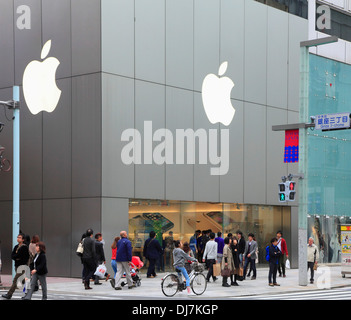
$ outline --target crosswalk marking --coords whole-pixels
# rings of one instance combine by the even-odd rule
[[[351,289],[325,289],[323,290],[319,290],[296,292],[290,293],[270,294],[266,294],[250,296],[232,297],[232,299],[241,299],[245,300],[245,299],[268,300],[351,300]]]

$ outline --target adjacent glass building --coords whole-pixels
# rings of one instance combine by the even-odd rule
[[[313,236],[321,251],[320,262],[340,262],[340,224],[351,224],[351,186],[350,182],[351,176],[350,164],[351,148],[351,130],[336,130],[329,131],[309,130],[308,135],[309,142],[308,165],[308,171],[309,183],[308,190],[309,236]],[[349,90],[351,83],[351,66],[347,64],[310,54],[310,102],[309,109],[311,117],[322,114],[350,112],[351,91]]]

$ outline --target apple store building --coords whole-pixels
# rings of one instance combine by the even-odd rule
[[[111,243],[125,229],[133,245],[133,255],[143,256],[143,244],[153,229],[166,251],[161,266],[169,269],[172,265],[166,254],[171,238],[188,242],[197,230],[211,230],[225,237],[240,230],[246,239],[249,232],[254,234],[259,246],[259,264],[266,264],[264,249],[280,229],[287,243],[292,266],[297,268],[297,247],[298,201],[280,203],[277,189],[283,175],[298,173],[298,162],[284,162],[285,133],[272,131],[273,125],[299,122],[300,42],[308,38],[308,20],[304,16],[286,12],[254,0],[217,1],[211,0],[33,0],[13,1],[0,1],[0,100],[12,100],[12,85],[20,86],[20,231],[31,237],[36,234],[46,245],[50,276],[77,277],[81,276],[81,262],[75,252],[83,233],[89,228],[104,235],[106,261],[111,259]],[[0,172],[0,236],[3,273],[11,273],[13,170]],[[13,125],[12,110],[0,108],[0,122],[4,124],[0,137],[3,159],[13,160]]]

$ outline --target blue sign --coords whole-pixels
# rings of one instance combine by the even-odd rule
[[[330,114],[318,115],[316,116],[315,129],[320,130],[330,130],[343,129],[350,128],[350,113],[338,113],[334,114]]]

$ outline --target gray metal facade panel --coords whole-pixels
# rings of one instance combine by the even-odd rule
[[[1,27],[0,30],[0,88],[3,88],[12,86],[14,82],[14,35],[13,37],[14,29],[14,24],[13,5],[13,1],[1,1],[0,19],[2,26],[8,26],[6,27]]]
[[[52,40],[52,47],[49,56],[55,56],[60,61],[60,65],[56,72],[57,79],[66,78],[72,76],[72,54],[71,41],[72,43],[71,34],[71,0],[62,0],[58,1],[48,0],[42,0],[42,39],[44,45],[48,40]]]
[[[56,81],[58,86],[62,92],[61,98],[57,107],[53,113],[43,113],[43,188],[43,198],[49,199],[56,198],[71,198],[72,194],[71,186],[72,178],[72,103],[71,99],[72,95],[72,82],[71,78],[67,78]]]
[[[134,127],[134,79],[119,76],[111,74],[103,74],[102,77],[102,195],[105,197],[119,197],[134,198],[134,172],[135,168],[134,164],[126,165],[121,161],[121,153],[127,142],[121,141],[121,136],[123,131]]]

